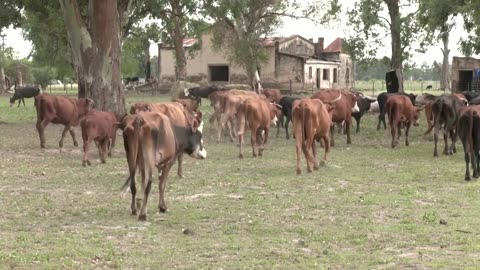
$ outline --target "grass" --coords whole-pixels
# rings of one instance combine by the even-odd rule
[[[382,131],[376,131],[376,115],[368,115],[363,119],[361,132],[352,136],[353,144],[347,146],[345,136],[336,135],[336,143],[325,166],[308,175],[303,160],[301,176],[296,176],[294,141],[276,137],[271,133],[271,141],[263,157],[254,159],[248,145],[243,160],[238,160],[238,147],[230,142],[215,143],[206,126],[205,143],[209,158],[201,161],[185,157],[184,179],[178,179],[175,174],[176,164],[169,177],[166,195],[168,210],[166,214],[156,213],[159,186],[155,183],[148,209],[148,222],[141,222],[129,213],[129,197],[121,198],[119,190],[127,175],[127,165],[120,137],[113,157],[104,165],[99,162],[97,151],[92,151],[92,167],[81,167],[81,150],[72,146],[71,138],[67,137],[63,152],[57,148],[61,127],[52,125],[46,129],[47,149],[40,149],[34,122],[36,118],[32,99],[27,100],[27,106],[8,108],[8,98],[0,97],[0,197],[3,205],[0,209],[0,268],[35,269],[252,269],[477,269],[480,258],[480,185],[478,181],[465,182],[463,153],[433,158],[432,141],[422,135],[425,125],[413,129],[409,148],[402,143],[395,150],[390,148],[390,137]],[[162,101],[169,97],[134,96],[127,101],[142,100]],[[206,101],[201,110],[210,112]]]

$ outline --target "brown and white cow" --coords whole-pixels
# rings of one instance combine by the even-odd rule
[[[257,157],[257,145],[259,146],[258,155],[261,156],[264,149],[264,145],[266,145],[268,141],[269,129],[271,124],[275,125],[278,120],[277,116],[280,112],[276,104],[271,103],[264,99],[250,98],[244,100],[239,106],[237,116],[237,125],[239,144],[239,158],[243,158],[243,138],[247,125],[251,131],[251,141],[253,157]]]
[[[100,157],[102,163],[105,163],[107,154],[110,157],[116,141],[116,132],[119,120],[115,113],[111,112],[105,112],[96,110],[92,110],[88,113],[87,113],[80,123],[82,133],[83,145],[83,150],[84,152],[82,164],[84,167],[86,164],[91,165],[88,155],[90,144],[94,141],[98,148]]]
[[[400,135],[400,130],[402,126],[405,126],[405,143],[408,147],[409,143],[408,139],[409,131],[411,125],[418,126],[419,112],[422,108],[416,108],[412,103],[408,96],[404,95],[392,95],[387,97],[385,109],[388,115],[390,128],[391,128],[392,141],[391,145],[393,149],[398,143],[398,139]]]
[[[78,146],[78,142],[76,141],[75,134],[72,127],[79,125],[81,118],[89,112],[94,105],[93,100],[86,98],[73,99],[68,97],[60,96],[56,96],[45,94],[41,94],[35,97],[35,104],[37,115],[37,120],[36,127],[39,134],[41,148],[45,148],[45,139],[44,130],[49,123],[57,124],[61,124],[65,126],[59,142],[59,147],[63,147],[63,141],[67,131],[69,131],[73,140],[74,146]]]
[[[201,119],[201,113],[198,112],[194,115],[190,114],[183,106],[183,105],[177,102],[153,103],[138,102],[133,105],[130,112],[136,113],[140,111],[144,111],[156,112],[161,113],[167,116],[174,125],[181,126],[193,125],[194,122],[197,122],[199,131],[203,133],[203,122]],[[177,175],[181,178],[183,178],[183,154],[178,154],[178,164]]]
[[[300,152],[303,151],[307,162],[307,171],[312,173],[312,165],[314,170],[318,170],[319,166],[317,162],[317,153],[315,143],[315,141],[323,140],[323,142],[325,147],[324,160],[326,160],[330,149],[330,138],[331,116],[332,106],[325,104],[320,99],[314,99],[306,98],[294,102],[292,113],[293,130],[296,143],[296,170],[297,174],[301,174],[300,164],[301,154]]]
[[[194,121],[193,126],[178,126],[172,123],[169,117],[161,113],[153,112],[139,112],[138,114],[126,116],[121,125],[123,131],[124,145],[127,156],[127,160],[129,167],[129,176],[122,189],[129,187],[132,193],[131,210],[132,215],[137,215],[136,198],[136,185],[135,181],[136,171],[140,170],[142,177],[142,188],[144,196],[139,215],[139,220],[146,220],[146,211],[149,194],[152,186],[153,176],[153,171],[156,167],[159,172],[159,203],[158,207],[160,212],[166,212],[167,208],[165,201],[165,191],[166,183],[169,172],[177,157],[185,153],[196,159],[206,159],[207,153],[202,144],[202,135],[198,128],[198,122]]]
[[[324,103],[331,104],[329,103],[334,103],[334,108],[332,114],[332,122],[338,124],[345,123],[345,131],[347,135],[347,144],[351,144],[350,129],[352,122],[352,112],[358,112],[359,110],[357,103],[357,98],[353,93],[345,91],[335,90],[322,90],[315,93],[312,97],[314,99],[320,99]],[[334,126],[332,126],[330,130],[331,134],[331,146],[335,146],[334,137]]]

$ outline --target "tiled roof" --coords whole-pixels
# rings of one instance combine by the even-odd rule
[[[343,50],[342,46],[343,44],[343,39],[339,38],[336,38],[332,43],[323,50],[323,52],[342,52]]]

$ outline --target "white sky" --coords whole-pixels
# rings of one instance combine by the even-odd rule
[[[313,38],[315,43],[318,37],[325,37],[324,47],[328,46],[336,37],[345,37],[345,33],[348,28],[343,21],[340,25],[327,27],[319,26],[315,25],[312,21],[305,19],[299,19],[285,18],[283,26],[278,30],[276,35],[281,36],[288,36],[298,34],[306,38]],[[23,39],[20,29],[14,29],[10,28],[3,31],[6,35],[5,44],[8,47],[13,47],[17,57],[22,58],[26,57],[30,52],[32,47],[30,42]],[[414,53],[412,61],[420,65],[425,62],[430,66],[435,59],[438,63],[442,61],[442,54],[440,50],[440,42],[438,45],[429,47],[426,53]],[[455,56],[462,56],[458,43],[461,36],[466,37],[467,35],[463,28],[462,20],[458,18],[456,28],[451,31],[449,46],[450,46],[450,60]],[[390,56],[390,37],[385,38],[385,47],[378,50],[377,57]],[[152,44],[150,50],[152,56],[157,54],[157,48],[156,44]],[[351,2],[348,0],[341,0],[344,4]]]

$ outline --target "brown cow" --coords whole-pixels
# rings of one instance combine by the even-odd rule
[[[203,133],[203,121],[201,121],[201,112],[194,115],[189,114],[181,104],[177,102],[156,103],[152,103],[138,102],[133,105],[130,112],[147,111],[156,112],[161,113],[167,116],[174,125],[181,126],[193,125],[195,121],[199,123],[198,130]],[[183,154],[180,153],[178,156],[178,164],[177,175],[181,178],[183,178]]]
[[[406,127],[405,134],[405,143],[408,147],[409,143],[408,139],[409,131],[411,125],[418,126],[419,111],[423,108],[417,108],[413,105],[408,96],[400,95],[392,95],[387,98],[386,107],[386,112],[388,115],[389,120],[389,124],[391,128],[392,141],[391,145],[393,149],[398,143],[398,139],[400,135],[400,130],[402,125]]]
[[[345,131],[347,135],[347,144],[351,144],[350,129],[352,122],[352,112],[358,112],[359,110],[357,103],[357,98],[353,93],[345,91],[334,90],[317,91],[312,97],[314,99],[320,99],[324,103],[334,103],[334,108],[332,114],[332,122],[337,124],[341,123],[345,123]],[[335,146],[334,137],[334,126],[332,126],[330,130],[331,134],[330,141],[331,139],[331,146]]]
[[[45,138],[44,131],[46,127],[50,122],[56,124],[61,124],[65,126],[59,142],[59,148],[63,147],[63,141],[67,131],[69,131],[73,140],[74,146],[78,146],[78,142],[76,141],[75,134],[71,127],[78,126],[81,118],[90,111],[94,104],[93,100],[85,98],[74,99],[62,96],[56,96],[45,94],[41,94],[35,97],[35,105],[37,113],[37,120],[36,127],[39,134],[41,148],[45,148]]]
[[[154,167],[159,170],[159,212],[166,212],[167,208],[164,197],[164,195],[168,174],[178,155],[185,153],[196,159],[202,159],[206,158],[207,154],[202,144],[202,134],[198,130],[198,123],[195,121],[192,126],[178,126],[172,123],[169,117],[163,114],[154,112],[140,112],[139,114],[126,116],[121,125],[123,129],[124,145],[127,156],[129,168],[129,177],[122,188],[130,187],[132,193],[131,210],[132,215],[137,215],[136,198],[136,185],[135,176],[137,169],[140,170],[142,177],[142,189],[145,193],[139,215],[139,220],[146,220],[146,215],[147,203],[152,184]]]
[[[244,100],[252,98],[257,99],[266,99],[265,95],[259,95],[250,91],[234,90],[230,90],[227,95],[226,93],[221,100],[223,102],[219,105],[221,106],[221,111],[220,122],[219,127],[217,131],[217,142],[219,142],[222,136],[222,132],[225,126],[225,125],[229,125],[230,130],[230,138],[233,143],[235,136],[233,128],[230,128],[234,123],[234,120],[238,118],[237,116],[238,110],[240,105]]]
[[[325,147],[324,160],[327,160],[327,156],[330,149],[330,140],[331,112],[334,109],[330,105],[324,104],[321,100],[305,98],[294,102],[292,113],[293,130],[296,143],[296,170],[297,174],[301,174],[300,163],[301,155],[300,151],[303,151],[307,162],[307,171],[312,173],[312,164],[315,171],[320,167],[317,162],[317,153],[315,143],[315,141],[323,140],[324,145]]]
[[[279,89],[268,88],[264,88],[261,93],[266,96],[269,101],[273,103],[277,103],[277,105],[282,97],[281,93]]]
[[[182,104],[187,111],[192,114],[196,113],[198,111],[199,107],[198,101],[191,99],[175,99],[174,102],[178,102],[178,103]]]
[[[93,140],[97,145],[102,164],[106,162],[107,151],[109,157],[110,157],[116,141],[116,132],[119,120],[113,112],[107,112],[92,110],[88,113],[87,113],[80,123],[82,133],[83,145],[83,149],[84,153],[83,158],[82,165],[86,167],[86,164],[91,165],[91,163],[88,157],[89,147]]]
[[[463,145],[464,150],[465,170],[465,180],[470,181],[471,179],[469,165],[470,161],[472,166],[473,172],[473,178],[479,178],[480,150],[480,106],[474,105],[475,106],[464,107],[460,108],[458,122],[456,132],[457,135],[460,139]]]
[[[243,101],[239,106],[237,117],[237,124],[239,144],[239,158],[243,158],[243,138],[246,127],[247,124],[251,131],[251,142],[253,154],[253,158],[257,156],[257,142],[259,145],[258,155],[261,156],[265,145],[267,144],[269,132],[269,128],[271,124],[276,124],[277,120],[277,115],[281,114],[276,106],[265,99],[250,98]],[[264,138],[261,140],[262,134]]]

